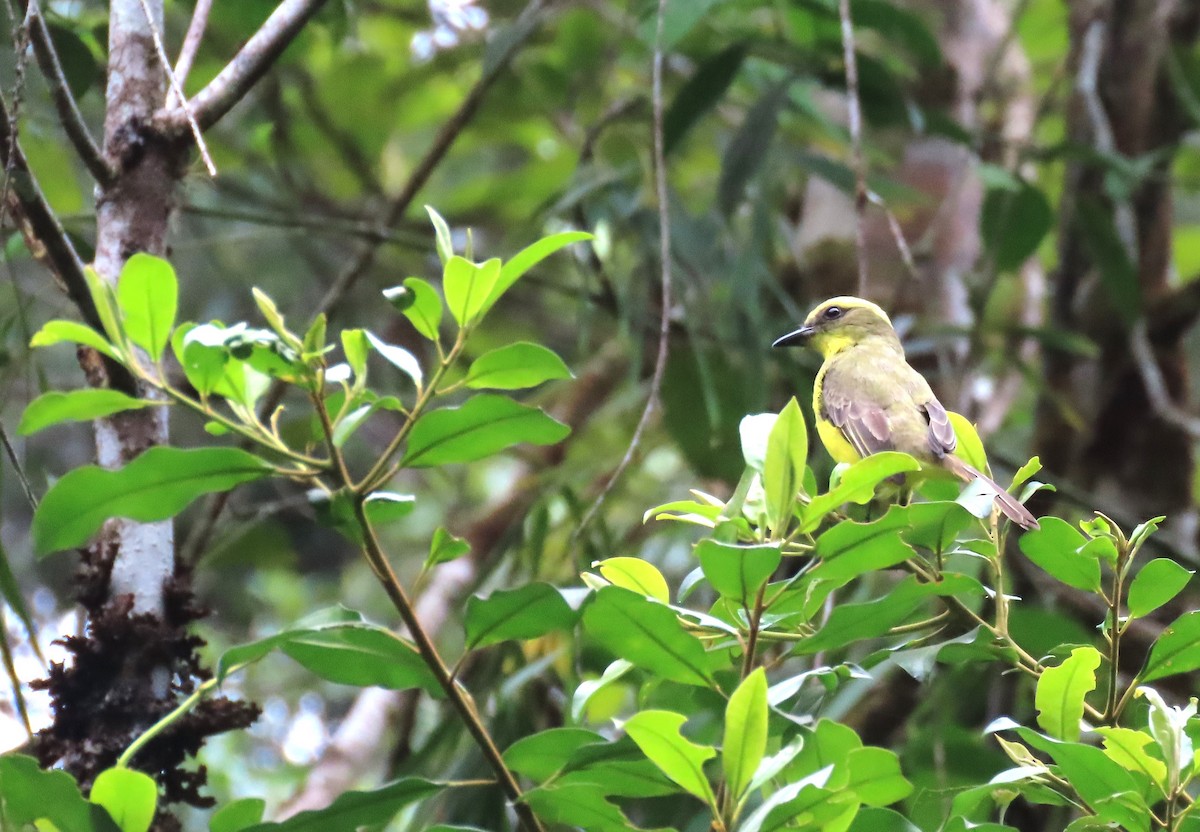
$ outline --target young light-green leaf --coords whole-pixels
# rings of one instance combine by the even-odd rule
[[[432,206],[424,205],[435,230],[436,246],[439,258],[444,265],[454,256],[454,251],[451,231],[447,222]]]
[[[908,797],[913,791],[913,785],[902,774],[899,760],[895,752],[888,749],[868,746],[850,751],[846,758],[846,765],[849,771],[849,779],[845,787],[853,791],[861,802],[871,806],[883,807]]]
[[[1038,711],[1038,724],[1053,737],[1071,742],[1078,741],[1080,734],[1080,724],[1084,711],[1084,702],[1086,695],[1096,688],[1096,671],[1102,660],[1100,653],[1093,647],[1088,646],[1074,649],[1070,656],[1059,665],[1045,669],[1038,680],[1035,695],[1035,705]]]
[[[537,264],[552,254],[573,243],[594,239],[590,233],[579,231],[567,231],[554,234],[537,241],[521,251],[504,263],[483,306],[483,312],[489,310],[500,297],[510,289],[515,282]]]
[[[460,256],[453,256],[445,264],[443,275],[443,290],[448,308],[460,326],[473,323],[485,309],[488,297],[496,283],[501,271],[501,261],[494,258],[481,264],[476,264]]]
[[[572,628],[578,619],[578,615],[567,603],[557,589],[547,583],[532,583],[510,590],[497,590],[485,599],[474,595],[468,600],[465,619],[467,648],[471,650],[512,639],[533,639],[552,631]]]
[[[782,536],[793,516],[797,493],[801,490],[808,450],[807,428],[797,400],[793,397],[782,410],[772,427],[768,439],[763,471],[763,486],[766,494],[768,517],[773,533],[778,536]]]
[[[1158,558],[1147,563],[1139,570],[1130,586],[1128,596],[1128,610],[1131,617],[1143,617],[1172,599],[1187,586],[1194,572],[1186,569],[1173,560],[1165,558]]]
[[[704,763],[716,755],[714,748],[693,743],[681,735],[680,728],[687,721],[683,714],[660,710],[648,710],[637,713],[625,723],[624,729],[646,756],[669,778],[688,792],[711,806],[715,806],[715,794],[703,770]]]
[[[1085,552],[1087,540],[1078,530],[1059,518],[1047,517],[1040,524],[1040,528],[1020,535],[1019,546],[1022,552],[1037,565],[1060,581],[1078,589],[1093,592],[1100,589],[1100,562]]]
[[[224,805],[213,814],[209,822],[209,832],[242,832],[249,827],[261,823],[265,811],[266,801],[261,798],[240,798]]]
[[[126,334],[135,343],[145,349],[153,360],[158,361],[166,348],[175,320],[178,303],[178,283],[174,270],[166,260],[143,253],[138,253],[129,258],[121,272],[117,288],[117,298]]]
[[[161,403],[135,398],[112,388],[81,388],[76,390],[64,392],[52,391],[44,394],[33,400],[26,408],[17,429],[20,435],[30,435],[51,426],[70,421],[87,421],[124,411],[138,409]]]
[[[452,561],[470,552],[470,545],[466,540],[457,537],[448,532],[444,527],[438,527],[432,537],[429,554],[423,568],[427,570],[435,566]]]
[[[504,396],[485,394],[473,397],[460,407],[435,410],[421,416],[411,431],[403,463],[406,467],[425,467],[474,461],[494,454],[511,446],[524,443],[546,445],[562,441],[570,432],[569,427],[555,420],[539,409],[522,405]]]
[[[511,390],[533,387],[551,380],[571,378],[572,374],[560,357],[552,351],[537,344],[526,342],[517,342],[485,353],[472,363],[465,379],[466,386],[475,389],[485,388]]]
[[[667,604],[670,600],[670,592],[667,582],[657,567],[642,559],[628,556],[619,556],[600,561],[594,564],[602,576],[615,586],[621,587]]]
[[[735,801],[740,800],[750,783],[765,753],[768,734],[767,680],[763,668],[759,667],[743,680],[731,696],[726,707],[724,734],[722,746],[722,763],[729,791]]]
[[[114,820],[122,832],[147,832],[154,817],[157,801],[157,786],[152,778],[141,772],[121,767],[114,767],[102,771],[95,779],[89,797],[90,801],[103,807]]]
[[[108,518],[124,517],[141,522],[152,522],[175,516],[197,497],[207,493],[228,490],[239,484],[262,478],[273,473],[274,467],[260,458],[238,448],[210,448],[184,449],[161,446],[151,448],[119,470],[110,470],[91,465],[79,467],[66,474],[48,491],[35,512],[32,527],[35,551],[40,555],[85,544]]]
[[[443,315],[443,304],[437,292],[427,281],[414,277],[404,279],[402,287],[411,293],[411,302],[401,311],[420,334],[431,341],[438,340],[439,330]]]
[[[46,323],[30,340],[30,347],[45,347],[65,342],[78,344],[92,348],[113,359],[118,360],[115,348],[97,331],[82,323],[64,320],[53,320]]]
[[[412,379],[418,391],[422,389],[424,381],[423,371],[416,357],[406,349],[386,343],[370,332],[366,331],[366,337],[371,346],[387,361]]]

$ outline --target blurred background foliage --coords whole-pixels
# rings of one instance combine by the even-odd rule
[[[660,409],[631,466],[586,529],[577,524],[625,451],[649,391],[660,314],[657,223],[652,188],[650,76],[654,4],[647,0],[332,0],[270,73],[207,138],[220,175],[209,179],[199,164],[184,183],[168,253],[181,278],[183,318],[254,319],[249,287],[260,286],[295,320],[307,319],[337,276],[370,256],[334,313],[336,324],[366,325],[419,354],[428,346],[387,308],[378,291],[407,277],[437,275],[434,239],[422,203],[447,217],[461,242],[469,229],[478,256],[508,255],[547,232],[578,226],[596,233],[594,248],[547,261],[502,303],[472,351],[527,335],[556,348],[578,377],[536,393],[537,401],[578,427],[564,448],[548,453],[522,451],[398,485],[419,495],[418,508],[388,542],[406,579],[414,580],[433,531],[442,524],[473,546],[467,563],[445,566],[424,580],[423,612],[456,621],[464,597],[494,588],[540,578],[565,586],[599,557],[636,553],[680,578],[691,538],[684,530],[643,526],[647,507],[695,487],[727,496],[742,469],[736,426],[744,414],[808,400],[816,357],[770,351],[812,304],[835,293],[861,293],[887,306],[907,339],[911,358],[934,381],[943,401],[977,421],[995,465],[1014,468],[1036,452],[1066,513],[1094,507],[1130,522],[1168,513],[1165,552],[1189,565],[1196,557],[1195,422],[1189,381],[1200,354],[1191,329],[1200,307],[1200,10],[1193,3],[1135,0],[853,0],[869,185],[877,199],[865,209],[871,280],[858,291],[854,258],[854,178],[835,0],[671,0],[666,19],[667,150],[676,298]],[[338,602],[390,621],[385,600],[348,543],[315,523],[305,497],[282,488],[246,488],[235,495],[206,541],[193,535],[205,524],[207,505],[180,519],[201,601],[214,610],[201,629],[214,651]],[[1004,765],[975,730],[1001,705],[993,675],[948,671],[917,697],[911,679],[852,683],[823,705],[875,742],[902,740],[906,771],[915,783],[976,782]],[[248,734],[219,738],[203,752],[219,799],[266,794],[275,805],[303,792],[354,702],[354,690],[317,684],[284,658],[273,658],[233,684],[266,707],[264,717]],[[41,392],[81,382],[68,353],[29,350],[29,334],[50,317],[70,316],[70,303],[9,231],[0,283],[0,415],[11,432],[25,403]],[[488,705],[500,744],[561,720],[564,690],[603,669],[604,657],[574,654],[567,643],[499,647],[468,668],[473,686],[493,691]],[[35,66],[20,74],[12,46],[0,58],[4,89],[17,92],[21,139],[50,201],[87,257],[95,227],[90,180],[63,137]],[[479,774],[457,724],[436,719],[437,709],[394,696],[366,760],[354,761],[355,783],[384,773],[450,771],[455,778]],[[31,513],[8,463],[3,466],[0,538],[32,599],[45,642],[80,625],[72,614],[70,555],[33,563],[28,532]],[[102,119],[107,6],[97,0],[42,0],[85,116]],[[200,89],[276,5],[270,0],[216,2],[188,89]],[[93,458],[87,426],[62,427],[15,444],[35,489]],[[1030,648],[1088,640],[1077,616],[1081,600],[1048,594],[1011,626]],[[1139,331],[1166,390],[1144,393],[1145,365],[1131,346]],[[167,44],[179,44],[193,5],[168,2]],[[382,419],[357,435],[362,460],[392,434]],[[496,806],[451,806],[451,819],[486,823]],[[171,428],[180,446],[203,441],[196,421],[179,418]],[[21,653],[23,679],[38,676],[37,660]],[[1018,591],[1036,597],[1036,579],[1018,575]],[[864,702],[890,696],[887,719]],[[439,627],[452,655],[460,628]],[[4,735],[15,746],[23,737],[15,720]],[[616,707],[596,702],[596,721]]]

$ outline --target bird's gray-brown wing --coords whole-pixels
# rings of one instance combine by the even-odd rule
[[[928,438],[931,449],[936,457],[940,459],[953,452],[956,446],[956,436],[946,410],[937,398],[932,397],[919,406],[928,423]]]
[[[865,457],[877,452],[895,449],[890,426],[885,410],[876,403],[865,401],[850,395],[852,391],[839,384],[836,379],[826,378],[822,391],[821,406],[825,416],[839,430],[860,456]]]

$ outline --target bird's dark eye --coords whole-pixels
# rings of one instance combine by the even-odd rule
[[[839,307],[835,306],[831,306],[825,310],[822,317],[826,320],[835,320],[841,317],[844,311]]]

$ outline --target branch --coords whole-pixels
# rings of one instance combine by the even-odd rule
[[[198,0],[175,65],[174,73],[179,93],[173,88],[168,96],[166,105],[168,109],[176,107],[183,101],[183,89],[205,32],[213,0]]]
[[[661,310],[657,356],[647,401],[624,456],[580,521],[571,538],[573,543],[582,534],[632,461],[656,407],[669,354],[670,312],[672,303],[671,232],[665,162],[664,111],[662,84],[664,58],[663,37],[665,14],[668,0],[658,0],[655,46],[653,59],[652,78],[653,150],[660,241],[660,278]]]
[[[868,199],[865,162],[862,145],[862,117],[860,103],[855,40],[849,0],[839,0],[839,12],[845,69],[848,123],[852,148],[853,164],[855,175],[855,200],[856,222],[855,232],[858,275],[858,293],[865,296],[867,290],[868,266],[865,230],[865,215]]]
[[[268,70],[311,18],[320,10],[327,0],[284,0],[216,77],[184,106],[165,108],[157,114],[156,120],[163,130],[179,134],[188,129],[188,110],[193,115],[201,131],[210,128],[236,105]]]
[[[106,159],[91,133],[70,90],[46,22],[37,0],[30,0],[29,16],[31,37],[34,53],[41,71],[47,82],[61,123],[78,156],[99,185],[108,186],[117,173]]]

